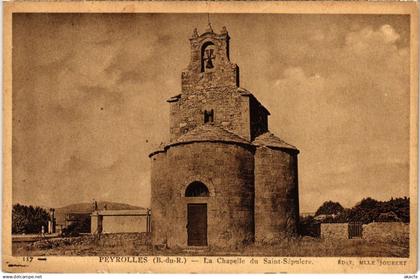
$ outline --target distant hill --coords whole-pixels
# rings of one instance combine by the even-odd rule
[[[56,223],[60,224],[64,223],[65,215],[71,213],[83,213],[90,214],[93,210],[92,203],[87,202],[83,203],[70,204],[64,207],[58,208],[55,209]],[[104,201],[98,201],[98,209],[103,210],[106,204],[107,210],[126,210],[145,209],[145,208],[138,206],[129,205],[129,204],[120,203]]]

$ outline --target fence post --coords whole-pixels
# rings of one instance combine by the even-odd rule
[[[151,232],[151,209],[147,209],[147,229],[146,227],[147,232]]]

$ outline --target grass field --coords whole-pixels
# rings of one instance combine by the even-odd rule
[[[378,241],[374,242],[361,239],[327,240],[316,238],[305,237],[296,239],[286,240],[282,244],[257,246],[251,245],[239,247],[234,251],[227,251],[211,247],[205,250],[199,249],[195,251],[182,249],[172,249],[154,250],[150,242],[150,235],[143,233],[134,233],[130,234],[116,234],[102,235],[101,237],[90,235],[68,238],[59,238],[39,240],[34,242],[14,242],[12,246],[12,251],[14,256],[95,256],[116,255],[120,256],[127,255],[133,256],[142,255],[202,255],[215,256],[219,255],[228,256],[290,256],[323,257],[341,256],[374,257],[409,257],[409,243],[408,239],[396,239],[392,241],[384,242]]]

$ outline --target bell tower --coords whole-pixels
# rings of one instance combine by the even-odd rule
[[[181,74],[181,83],[182,93],[167,100],[170,104],[170,140],[175,141],[181,136],[201,125],[217,125],[250,141],[263,132],[267,131],[267,119],[269,112],[246,90],[239,87],[239,67],[229,60],[230,37],[227,30],[224,26],[219,33],[215,33],[210,23],[204,32],[200,35],[195,27],[190,38],[190,60],[188,66]]]
[[[190,39],[191,51],[191,59],[187,69],[182,72],[182,89],[184,93],[186,93],[192,90],[203,87],[209,88],[209,87],[232,86],[239,87],[239,69],[237,65],[230,62],[229,53],[229,42],[230,38],[226,28],[224,26],[218,35],[213,30],[210,23],[203,34],[199,35],[197,29],[195,28]]]

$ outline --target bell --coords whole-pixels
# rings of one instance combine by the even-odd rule
[[[210,69],[214,67],[211,59],[209,59],[211,58],[207,59],[206,68]]]
[[[213,68],[214,66],[212,62],[212,59],[214,59],[213,54],[213,49],[207,49],[206,52],[207,57],[206,57],[207,59],[206,68],[209,69]]]

